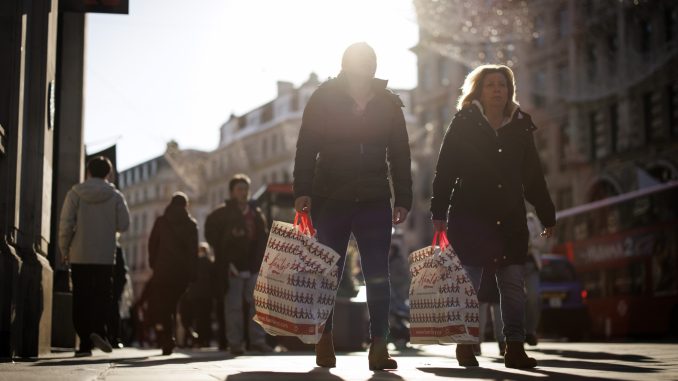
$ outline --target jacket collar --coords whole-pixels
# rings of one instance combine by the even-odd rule
[[[510,123],[514,118],[519,109],[519,105],[512,101],[509,106],[511,110],[510,114],[504,117],[500,128]],[[481,103],[477,100],[473,100],[471,104],[476,106],[485,120],[489,121],[484,113],[484,109]],[[521,118],[521,116],[519,113],[518,117]]]
[[[376,78],[372,78],[372,87],[375,92],[386,90],[388,84],[388,80]],[[348,81],[345,73],[342,70],[336,78],[337,82],[343,90],[347,91]]]
[[[237,201],[232,199],[226,199],[225,202],[225,207],[231,209],[236,209],[240,211],[241,210]],[[256,210],[257,207],[255,201],[251,200],[247,203],[248,208],[252,210]]]

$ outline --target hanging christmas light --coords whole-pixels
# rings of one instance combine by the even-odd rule
[[[503,63],[513,67],[517,61],[514,53],[516,44],[536,38],[533,21],[527,0],[413,0],[421,33],[420,43],[430,49],[471,66],[486,62]]]

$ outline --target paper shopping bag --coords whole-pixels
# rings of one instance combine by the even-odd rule
[[[458,257],[450,244],[444,232],[438,232],[434,237],[432,245],[414,252],[409,255],[411,280],[410,293],[410,342],[414,344],[444,344],[455,343],[474,344],[479,342],[479,306],[476,293],[471,282]],[[440,246],[436,245],[436,240],[440,240]]]
[[[318,242],[314,235],[314,230],[307,214],[297,214],[294,224],[274,220],[270,233],[264,257],[254,291],[255,315],[254,319],[268,334],[283,336],[297,336],[303,343],[314,344],[319,341],[324,329],[326,321],[334,305],[338,283],[338,268],[337,263],[340,257],[334,250]]]

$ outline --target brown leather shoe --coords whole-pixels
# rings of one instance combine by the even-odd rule
[[[316,360],[316,364],[321,367],[331,368],[336,367],[336,358],[333,343],[333,337],[331,332],[329,333],[323,333],[319,342],[315,346]]]
[[[456,357],[458,362],[460,366],[467,367],[475,367],[479,365],[477,359],[475,358],[473,344],[457,344],[456,349]]]
[[[523,342],[511,341],[506,341],[506,352],[504,358],[505,366],[508,368],[533,368],[537,366],[537,362],[534,358],[528,357],[524,350]]]
[[[387,346],[387,342],[384,338],[374,337],[370,345],[368,357],[370,370],[385,370],[387,369],[392,370],[397,369],[397,363],[388,353]]]

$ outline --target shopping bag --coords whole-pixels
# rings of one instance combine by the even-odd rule
[[[277,221],[272,224],[263,260],[256,284],[253,298],[256,312],[254,319],[268,334],[283,336],[297,336],[303,343],[314,344],[320,340],[328,317],[334,306],[338,284],[338,262],[341,256],[330,248],[319,243],[314,235],[315,231],[307,214],[298,213],[293,224]]]
[[[410,342],[414,344],[447,344],[452,343],[475,344],[479,342],[479,305],[475,290],[467,274],[447,238],[445,232],[437,232],[434,237],[432,245],[414,252],[409,255],[411,280],[410,293]],[[440,245],[435,245],[438,240]]]

